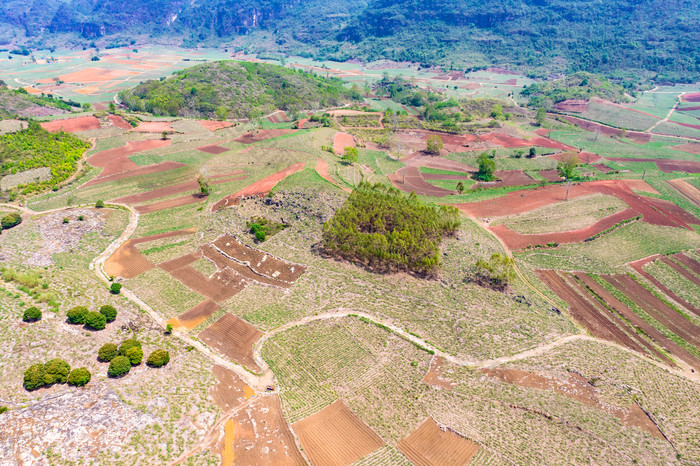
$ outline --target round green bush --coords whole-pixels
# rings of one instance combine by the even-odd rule
[[[45,381],[47,385],[55,383],[66,383],[70,370],[70,365],[66,361],[56,358],[49,361],[44,365],[45,373]]]
[[[99,312],[105,316],[106,320],[108,323],[112,322],[116,319],[117,313],[117,309],[110,305],[105,305],[100,308]]]
[[[126,356],[126,352],[131,348],[136,347],[140,348],[142,347],[141,343],[137,340],[132,338],[130,339],[124,340],[121,344],[119,348],[119,354],[123,356]]]
[[[125,356],[118,356],[111,360],[109,365],[108,372],[109,376],[114,377],[119,377],[126,374],[130,371],[131,365],[129,358]]]
[[[117,356],[119,355],[119,350],[116,344],[112,343],[105,343],[98,351],[98,356],[99,360],[105,362],[109,362]]]
[[[35,322],[41,320],[42,316],[42,312],[37,308],[35,307],[31,307],[24,311],[23,320],[25,322]]]
[[[46,374],[44,364],[34,364],[27,369],[24,374],[24,385],[25,389],[29,391],[37,389],[45,385],[45,378]]]
[[[144,354],[142,348],[134,346],[136,347],[129,348],[126,352],[125,356],[129,358],[132,366],[138,365],[142,362]]]
[[[85,319],[89,311],[87,307],[83,306],[77,306],[70,309],[67,313],[67,319],[68,323],[73,324],[85,324]]]
[[[92,311],[87,314],[85,318],[85,325],[89,328],[96,330],[101,330],[105,328],[106,324],[106,317],[101,313],[96,311]]]
[[[90,371],[86,368],[76,368],[69,373],[67,380],[67,384],[75,386],[82,386],[88,383],[91,379],[91,375]]]
[[[100,200],[97,200],[95,204],[95,207],[98,208],[104,208],[105,204],[104,205],[104,201]]]
[[[14,212],[5,215],[0,219],[0,223],[3,230],[11,228],[18,225],[22,222],[21,214]]]
[[[120,294],[120,293],[122,286],[120,283],[112,283],[110,287],[110,292],[113,294]]]
[[[163,349],[159,349],[152,352],[149,356],[147,360],[147,365],[154,367],[161,367],[165,365],[169,362],[170,358],[169,353]]]

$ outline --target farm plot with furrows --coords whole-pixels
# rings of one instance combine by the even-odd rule
[[[236,316],[229,314],[225,314],[224,316],[202,332],[198,336],[202,341],[230,359],[252,370],[260,370],[253,357],[252,352],[253,344],[263,335],[260,331],[250,324]]]
[[[161,269],[156,267],[134,278],[129,279],[126,286],[132,291],[141,299],[158,311],[166,318],[172,318],[192,308],[202,301],[202,295],[193,291],[176,279],[170,274]]]
[[[680,179],[673,180],[666,180],[671,185],[680,193],[687,198],[696,205],[700,208],[700,189],[691,184],[684,180]]]
[[[700,300],[698,295],[700,288],[689,281],[683,276],[662,262],[655,260],[644,260],[629,264],[634,270],[651,283],[664,294],[699,318],[700,316]]]
[[[197,270],[189,266],[184,266],[170,272],[171,275],[183,284],[194,291],[218,303],[223,303],[241,291],[245,286],[245,284],[239,275],[233,273],[228,270],[219,271],[211,277],[207,277]]]
[[[182,326],[189,330],[193,329],[215,313],[220,310],[220,306],[211,300],[206,300],[178,316],[175,320],[177,324]]]
[[[421,426],[400,442],[397,447],[415,466],[461,466],[469,463],[480,448],[477,444],[460,436],[454,432],[446,428],[438,426],[432,418],[427,418]]]
[[[411,462],[397,450],[393,447],[389,445],[384,445],[384,446],[355,462],[352,466],[407,466],[411,465]]]
[[[700,286],[700,276],[697,275],[683,265],[678,262],[674,261],[675,256],[670,257],[661,257],[659,260],[679,274],[683,276],[687,280],[693,283],[697,286]]]
[[[301,444],[314,465],[335,465],[339,466],[351,464],[381,447],[385,443],[341,401],[337,401],[310,417],[293,423],[293,429],[297,434]]]
[[[682,253],[678,253],[673,256],[673,258],[696,274],[700,276],[700,262],[692,258],[687,255]]]

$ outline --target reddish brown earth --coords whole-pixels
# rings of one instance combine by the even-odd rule
[[[254,397],[255,393],[253,389],[243,382],[236,373],[222,366],[214,365],[212,371],[217,380],[209,391],[212,398],[222,411],[227,412],[232,410],[240,406],[246,401]]]
[[[603,278],[616,288],[622,292],[655,319],[677,335],[697,347],[700,342],[700,328],[685,318],[654,295],[644,287],[630,277],[625,275],[602,275]]]
[[[691,270],[696,274],[700,275],[700,262],[697,261],[686,255],[682,253],[672,255],[674,256],[672,257]]]
[[[194,251],[196,252],[184,255],[172,260],[162,262],[157,265],[168,273],[172,272],[178,269],[189,265],[202,257],[202,254],[198,251]]]
[[[204,128],[210,131],[215,131],[233,126],[233,123],[225,121],[205,120],[201,120],[197,122]]]
[[[498,179],[490,182],[479,182],[473,186],[475,187],[478,185],[491,188],[511,186],[523,186],[535,184],[538,182],[532,178],[521,170],[508,170],[506,171],[495,171],[494,176]]]
[[[329,167],[328,163],[324,160],[319,158],[316,165],[315,169],[318,174],[323,178],[333,184],[339,187],[347,192],[353,192],[350,188],[342,186],[337,182],[333,179],[329,172]]]
[[[209,346],[215,349],[233,361],[255,371],[260,371],[259,367],[255,362],[252,351],[254,343],[262,336],[262,332],[244,320],[236,316],[227,313],[217,321],[198,335],[199,339]]]
[[[677,108],[676,111],[683,112],[697,111],[700,110],[700,106],[693,106],[689,107]]]
[[[222,270],[226,269],[235,274],[242,282],[244,286],[251,284],[257,283],[285,288],[289,288],[292,284],[281,281],[256,273],[247,265],[235,259],[229,257],[219,250],[209,245],[203,245],[200,248],[204,256],[211,260],[216,264],[218,268]]]
[[[401,161],[407,165],[417,167],[424,167],[443,170],[462,172],[466,175],[476,172],[478,170],[471,166],[455,161],[438,156],[430,155],[423,152],[416,152],[401,159]]]
[[[567,101],[560,102],[554,105],[554,109],[564,112],[571,112],[582,113],[588,110],[589,106],[589,102],[584,100],[565,100]]]
[[[137,132],[154,133],[171,132],[176,131],[171,127],[169,122],[157,122],[159,121],[148,122],[144,121],[144,122],[139,123],[137,127],[131,129],[131,131]]]
[[[122,117],[117,115],[109,114],[107,117],[114,126],[122,129],[126,129],[128,130],[132,129],[132,125],[125,121]]]
[[[113,70],[101,68],[88,68],[80,70],[60,76],[60,80],[69,83],[82,83],[105,82],[111,81],[127,75],[134,75],[138,74],[137,72],[120,70]],[[54,79],[47,79],[38,81],[39,82],[51,83]]]
[[[672,147],[673,149],[689,153],[696,155],[700,155],[700,143],[688,143]]]
[[[150,191],[121,197],[114,199],[114,202],[130,204],[136,204],[163,197],[169,196],[180,193],[190,191],[199,191],[199,184],[196,180],[169,186]],[[217,175],[210,177],[209,185],[219,184],[245,179],[247,175],[245,171],[241,170],[237,170],[227,174]]]
[[[288,134],[295,132],[295,130],[287,129],[267,129],[252,133],[246,133],[233,141],[245,144],[250,144],[261,141],[276,138]]]
[[[601,161],[602,157],[596,154],[584,151],[579,152],[565,152],[546,156],[552,159],[559,161],[562,161],[565,157],[569,157],[574,155],[578,158],[580,162],[587,164],[595,163]]]
[[[644,266],[651,262],[659,257],[658,255],[629,263],[631,267],[665,294],[686,308],[700,317],[700,309],[685,300],[669,289],[654,277],[644,270]]]
[[[439,174],[431,173],[421,173],[423,179],[428,180],[466,180],[470,178],[466,174],[462,175]]]
[[[594,169],[595,168],[599,171],[604,174],[607,174],[614,171],[613,169],[601,163],[593,165]]]
[[[637,191],[641,191],[654,194],[661,194],[657,190],[648,184],[645,180],[637,179],[625,179],[624,182],[632,189]]]
[[[397,448],[416,466],[458,466],[467,465],[479,450],[479,445],[461,436],[449,429],[439,427],[432,418],[428,418],[412,433],[397,444]]]
[[[184,313],[178,316],[177,320],[180,325],[190,330],[205,321],[210,316],[217,312],[220,308],[220,306],[214,302],[207,299]]]
[[[100,122],[95,116],[84,116],[82,117],[70,118],[45,122],[41,122],[40,125],[46,130],[50,132],[57,132],[61,131],[68,132],[77,132],[98,129],[102,128]]]
[[[448,390],[452,390],[456,384],[444,379],[442,370],[444,363],[444,359],[438,356],[434,356],[432,357],[429,370],[423,378],[424,383]]]
[[[347,466],[385,445],[382,439],[365,424],[347,407],[343,401],[338,400],[320,411],[302,420],[296,422],[292,426],[312,464],[327,466]]]
[[[255,196],[260,197],[266,196],[280,181],[304,168],[304,163],[296,163],[278,172],[268,176],[252,184],[238,192],[222,199],[213,205],[211,209],[212,212],[231,205],[236,205],[238,201],[242,198]]]
[[[688,102],[700,102],[700,93],[688,93],[690,94],[685,94],[683,97],[683,101]]]
[[[700,360],[695,357],[637,314],[591,277],[581,272],[576,272],[574,275],[590,290],[624,318],[628,321],[633,329],[639,329],[656,343],[697,370],[700,370]],[[676,365],[669,359],[666,363],[672,366]]]
[[[546,245],[549,243],[565,244],[583,241],[593,236],[614,226],[623,221],[636,217],[639,214],[633,209],[629,208],[609,216],[583,229],[560,232],[537,234],[522,234],[514,231],[502,224],[490,227],[488,228],[504,241],[508,248],[513,249],[523,249],[529,246]]]
[[[666,173],[681,172],[696,173],[700,173],[700,162],[696,161],[672,160],[653,159],[645,158],[619,158],[605,157],[609,160],[617,162],[629,162],[633,163],[638,162],[654,162],[660,170]]]
[[[408,166],[401,169],[397,172],[389,175],[388,178],[397,189],[409,193],[414,192],[419,195],[438,197],[444,197],[448,195],[455,194],[456,192],[437,187],[425,181],[422,174],[416,166]]]
[[[643,221],[657,225],[693,229],[687,223],[700,224],[699,220],[673,204],[669,202],[638,195],[622,180],[601,180],[578,184],[570,187],[569,198],[573,198],[598,193],[615,196],[627,203],[632,209],[643,215]],[[566,186],[560,185],[551,185],[541,189],[510,193],[502,197],[472,203],[456,204],[458,208],[471,216],[484,218],[489,217],[507,216],[528,211],[566,200]]]
[[[237,294],[244,289],[245,285],[240,276],[235,274],[228,270],[218,271],[211,277],[207,277],[197,270],[190,266],[184,266],[170,272],[171,275],[183,284],[194,291],[218,303],[224,302]]]
[[[678,179],[674,180],[667,180],[667,184],[668,183],[681,194],[692,202],[696,205],[700,207],[700,190],[693,185],[684,180]]]
[[[619,136],[622,134],[622,130],[597,123],[592,122],[575,117],[567,116],[563,116],[563,118],[584,130],[609,136]],[[651,135],[652,134],[632,131],[625,131],[625,137],[639,144],[644,144],[651,141]]]
[[[674,270],[681,275],[686,279],[698,286],[700,286],[700,278],[692,272],[684,267],[680,264],[674,261],[667,257],[661,257],[659,260]]]
[[[83,186],[88,186],[96,184],[114,181],[132,177],[158,173],[186,166],[182,163],[169,161],[141,167],[106,176],[100,176],[87,182]]]
[[[551,182],[559,182],[564,180],[565,179],[561,177],[556,169],[552,169],[548,170],[540,170],[538,173],[548,181]]]
[[[345,153],[345,147],[356,147],[355,138],[350,134],[341,132],[337,132],[333,138],[333,149],[335,153],[340,155]]]
[[[156,202],[154,203],[137,206],[136,209],[139,214],[145,214],[159,211],[172,208],[184,206],[206,201],[207,197],[199,194],[192,194],[187,196]]]
[[[110,149],[96,153],[87,159],[88,164],[103,169],[98,177],[86,183],[84,186],[88,186],[120,178],[114,175],[126,174],[126,172],[141,171],[147,167],[140,167],[130,160],[128,156],[144,151],[169,145],[171,140],[142,140],[144,141],[127,142],[125,146]],[[171,165],[177,162],[165,162]],[[183,166],[184,164],[177,163],[177,166]]]
[[[230,149],[214,144],[205,146],[199,147],[195,148],[200,151],[216,155],[229,151]]]

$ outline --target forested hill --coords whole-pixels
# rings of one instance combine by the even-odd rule
[[[222,61],[199,65],[179,72],[164,81],[148,81],[130,90],[121,92],[120,97],[123,103],[133,110],[150,112],[162,115],[219,118],[256,118],[279,109],[287,111],[311,110],[344,104],[353,100],[362,100],[359,89],[349,89],[337,78],[325,78],[306,72],[268,64],[230,61]]]
[[[29,43],[51,42],[58,34],[72,34],[88,41],[107,36],[113,39],[126,39],[140,32],[184,41],[187,45],[229,43],[235,38],[252,51],[272,51],[313,56],[317,58],[343,60],[351,58],[408,60],[432,64],[450,64],[454,60],[457,67],[497,64],[544,70],[556,67],[571,72],[582,70],[610,74],[628,71],[648,70],[660,73],[659,79],[692,80],[700,78],[700,10],[696,0],[436,0],[428,2],[420,0],[217,0],[198,1],[172,0],[71,0],[5,0],[0,8],[0,38],[8,41],[14,34],[30,36]]]

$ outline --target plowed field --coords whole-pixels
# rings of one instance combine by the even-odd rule
[[[177,198],[144,205],[138,206],[135,208],[140,214],[144,214],[154,212],[171,208],[183,206],[206,201],[208,197],[195,194]]]
[[[203,120],[197,121],[201,126],[210,131],[215,131],[233,126],[233,123],[225,121]]]
[[[442,377],[442,368],[444,361],[441,357],[433,356],[431,362],[429,371],[426,374],[423,379],[424,383],[449,390],[453,390],[454,383],[450,382]]]
[[[540,176],[544,177],[547,181],[552,182],[559,182],[564,180],[565,179],[561,177],[556,169],[552,169],[548,170],[541,170],[538,172]]]
[[[203,152],[212,154],[216,155],[229,151],[230,149],[214,144],[205,146],[199,147],[196,148],[196,149]]]
[[[245,401],[252,398],[255,393],[253,389],[244,383],[236,373],[224,367],[215,364],[212,371],[217,380],[210,390],[210,394],[218,406],[225,412],[232,410],[239,406]]]
[[[679,296],[654,277],[644,270],[644,266],[656,259],[659,256],[652,256],[652,257],[629,263],[629,265],[641,275],[657,287],[661,291],[672,299],[700,317],[700,309],[688,302],[686,300]]]
[[[335,154],[345,154],[345,147],[356,147],[356,145],[353,135],[341,132],[337,132],[333,138],[333,147]]]
[[[620,158],[606,157],[606,159],[611,161],[628,163],[647,162],[654,162],[662,172],[669,173],[677,172],[700,173],[700,162],[696,161],[674,160],[667,160],[643,158]]]
[[[219,271],[214,274],[211,278],[207,277],[197,270],[189,266],[185,266],[169,272],[171,275],[192,290],[218,303],[224,302],[242,291],[245,285],[240,276],[234,274],[227,270]]]
[[[659,258],[663,263],[667,265],[673,269],[682,276],[696,285],[700,286],[700,278],[692,272],[676,262],[666,257]]]
[[[61,131],[68,132],[77,132],[97,129],[101,128],[100,120],[93,116],[86,116],[82,117],[70,118],[60,120],[56,120],[39,123],[46,130],[50,132],[57,132]]]
[[[253,357],[252,350],[254,343],[263,335],[260,331],[252,325],[238,317],[227,313],[213,324],[198,335],[199,339],[233,361],[255,371],[260,370]]]
[[[329,166],[325,160],[319,158],[316,165],[315,169],[318,174],[323,178],[333,184],[340,187],[342,189],[347,192],[353,191],[349,188],[339,185],[337,181],[333,179],[328,170]]]
[[[676,179],[674,180],[666,180],[670,185],[696,205],[700,208],[700,190],[693,185],[684,180],[680,179]]]
[[[320,411],[304,419],[293,424],[293,428],[313,465],[318,466],[347,466],[381,447],[384,443],[380,437],[365,424],[347,407],[343,401],[338,400]]]
[[[431,417],[422,423],[420,427],[398,443],[397,447],[415,466],[460,466],[468,464],[479,449],[479,445],[460,436],[451,430],[440,428]]]
[[[155,133],[159,133],[166,132],[170,133],[176,131],[171,127],[169,122],[147,121],[139,123],[137,127],[130,129],[134,132]]]
[[[285,129],[271,129],[267,130],[263,130],[252,133],[247,133],[235,139],[234,141],[245,144],[250,144],[261,141],[276,138],[288,134],[295,132],[297,130]]]
[[[205,321],[210,316],[217,312],[220,308],[220,306],[211,300],[206,300],[177,317],[178,323],[182,326],[190,330]]]
[[[435,197],[444,197],[456,193],[456,191],[452,191],[437,187],[425,181],[422,174],[416,166],[409,166],[401,169],[397,172],[389,175],[388,178],[397,189],[409,193],[414,192],[419,195]]]
[[[238,192],[222,199],[213,205],[211,209],[212,212],[231,205],[235,205],[242,198],[255,196],[262,197],[268,194],[280,181],[304,168],[304,163],[296,163],[278,172],[268,176],[252,184]]]
[[[119,128],[128,130],[132,129],[132,126],[120,116],[111,114],[107,116],[107,117],[114,126]]]

